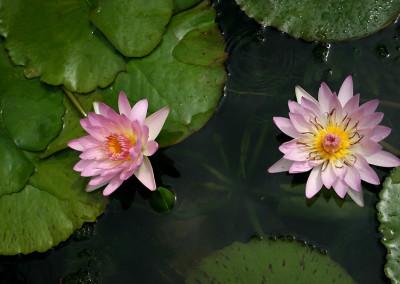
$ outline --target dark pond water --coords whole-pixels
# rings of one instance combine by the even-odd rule
[[[299,85],[315,96],[321,82],[325,81],[336,92],[347,75],[353,75],[355,91],[361,93],[362,100],[381,99],[378,111],[386,112],[382,124],[394,128],[386,142],[399,149],[400,133],[398,104],[392,104],[400,101],[399,81],[400,39],[400,25],[395,23],[368,38],[331,44],[312,43],[294,39],[272,28],[263,28],[243,14],[232,0],[214,2],[218,14],[218,20],[227,42],[228,59],[226,65],[229,75],[224,96],[217,111],[204,128],[176,146],[161,151],[151,160],[156,171],[158,184],[171,189],[177,195],[177,203],[172,212],[163,215],[152,210],[148,201],[149,193],[134,180],[126,182],[111,198],[108,208],[95,224],[89,224],[60,246],[44,254],[0,258],[0,283],[140,283],[182,283],[188,269],[200,261],[202,257],[235,241],[248,242],[252,236],[292,236],[324,251],[344,267],[358,283],[389,283],[383,272],[386,250],[380,242],[376,206],[380,187],[363,184],[366,207],[360,209],[350,199],[341,200],[326,189],[311,200],[304,198],[304,183],[309,175],[268,174],[266,169],[282,156],[277,147],[287,139],[272,122],[272,116],[288,116],[287,100],[294,100],[294,86]],[[375,168],[382,182],[390,170]]]

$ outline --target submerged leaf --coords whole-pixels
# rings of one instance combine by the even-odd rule
[[[201,262],[198,267],[189,272],[185,283],[298,283],[355,283],[353,279],[347,274],[346,270],[336,263],[327,255],[311,247],[307,246],[303,243],[290,240],[279,239],[277,240],[254,240],[247,244],[237,242],[204,258]]]
[[[170,106],[170,112],[162,131],[157,139],[161,147],[175,144],[203,126],[214,112],[222,94],[222,89],[226,79],[226,72],[222,60],[225,56],[222,36],[214,22],[216,15],[214,10],[207,2],[203,2],[199,6],[176,15],[170,21],[167,31],[158,47],[149,55],[143,58],[133,59],[127,63],[128,69],[126,73],[120,73],[117,77],[113,86],[113,91],[107,91],[102,93],[107,103],[115,106],[118,91],[124,91],[132,104],[146,97],[149,101],[149,112],[151,113],[165,106]],[[177,52],[182,60],[178,60],[172,53],[182,40],[186,42],[189,51],[202,56],[199,47],[208,55],[205,59],[193,58],[182,59],[184,56],[182,51]],[[213,36],[198,36],[203,31],[207,31]],[[188,37],[194,39],[188,41]]]
[[[387,277],[391,279],[393,283],[400,283],[400,218],[399,220],[400,212],[400,184],[394,184],[392,180],[398,180],[400,173],[400,167],[396,167],[391,173],[390,177],[387,178],[383,184],[383,188],[379,194],[381,201],[377,204],[378,216],[380,223],[379,231],[383,233],[383,237],[382,242],[386,247],[388,251],[386,258],[387,262],[385,266],[385,272]]]
[[[155,211],[160,212],[165,212],[169,211],[174,207],[176,198],[174,193],[170,190],[166,188],[162,187],[158,187],[152,194],[150,198],[150,204]]]
[[[284,32],[294,37],[312,41],[316,40],[326,42],[337,41],[363,37],[373,33],[381,29],[393,21],[400,12],[400,0],[390,1],[371,0],[357,1],[335,0],[322,1],[318,0],[295,1],[289,0],[270,1],[264,0],[235,0],[246,13],[264,26],[273,26]]]
[[[72,91],[81,92],[90,92],[98,86],[105,87],[112,82],[116,74],[125,68],[123,59],[117,52],[111,49],[109,45],[93,27],[89,21],[89,14],[90,8],[87,2],[80,0],[58,1],[46,0],[26,2],[22,0],[2,0],[0,14],[0,34],[7,38],[6,45],[10,56],[15,64],[25,66],[25,75],[29,78],[40,77],[41,81],[54,85],[62,84]]]
[[[97,5],[93,8],[90,14],[90,19],[97,28],[102,31],[114,46],[124,55],[130,57],[141,57],[147,55],[157,46],[161,39],[167,25],[172,14],[173,5],[172,0],[134,0],[130,1],[124,0],[113,1],[105,0],[99,0]]]

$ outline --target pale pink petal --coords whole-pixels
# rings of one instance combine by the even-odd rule
[[[380,181],[378,176],[375,171],[371,168],[365,158],[359,155],[356,155],[357,159],[356,164],[355,162],[354,166],[358,171],[360,175],[360,178],[365,181],[372,184],[379,185]]]
[[[336,193],[343,199],[347,192],[349,187],[348,187],[347,183],[339,179],[333,184],[333,187]]]
[[[340,89],[338,94],[338,98],[342,106],[344,106],[353,96],[353,84],[352,77],[350,76],[348,76],[343,83]]]
[[[130,111],[129,115],[129,119],[132,121],[137,120],[140,124],[141,126],[144,122],[146,117],[148,107],[148,103],[147,99],[144,99],[137,102]]]
[[[362,140],[361,142],[354,145],[353,146],[351,149],[352,152],[355,153],[359,154],[365,157],[365,156],[369,156],[374,154],[378,152],[382,149],[382,146],[376,142],[371,140]]]
[[[144,156],[142,165],[134,172],[134,174],[139,180],[144,185],[150,190],[154,191],[156,187],[153,170],[151,164],[149,160],[146,156]]]
[[[316,104],[308,99],[304,97],[302,99],[302,104],[301,104],[304,109],[308,111],[302,113],[306,120],[309,120],[310,117],[314,117],[316,116],[320,117],[321,115],[321,113],[320,106]]]
[[[294,147],[288,150],[283,157],[284,158],[288,160],[297,161],[301,162],[302,161],[306,161],[309,156],[309,152],[304,150],[303,147],[299,146],[298,147]]]
[[[129,167],[127,167],[121,172],[120,177],[122,180],[126,180],[132,176],[137,168],[141,166],[143,161],[143,156],[140,157],[132,163],[131,163]]]
[[[100,115],[102,115],[112,120],[118,120],[119,116],[114,110],[105,104],[100,102],[98,105],[98,107]]]
[[[295,129],[290,119],[282,117],[274,117],[273,120],[274,122],[281,131],[287,135],[293,138],[295,138],[299,136],[299,132]]]
[[[378,99],[374,99],[374,100],[369,101],[360,106],[360,110],[363,111],[364,114],[369,114],[373,113],[376,109],[379,103],[379,101]]]
[[[270,173],[275,173],[288,171],[293,163],[293,161],[287,160],[283,158],[282,158],[279,160],[274,164],[267,170]]]
[[[391,128],[384,126],[379,125],[372,129],[372,134],[370,138],[370,139],[374,141],[379,142],[388,136],[391,132]]]
[[[306,196],[307,198],[311,198],[322,188],[323,184],[321,176],[321,166],[319,166],[314,168],[313,168],[307,181],[306,188]]]
[[[299,114],[289,113],[289,116],[292,123],[296,130],[301,133],[302,132],[308,132],[310,127],[310,123],[305,120],[303,116]]]
[[[86,177],[96,176],[100,174],[103,170],[98,168],[92,167],[87,167],[83,169],[81,173],[81,176]]]
[[[309,162],[310,161],[304,161],[302,162],[294,162],[290,168],[289,171],[289,173],[293,174],[298,173],[306,172],[313,168],[314,166],[314,164]]]
[[[283,153],[288,153],[286,152],[290,151],[295,148],[298,148],[297,141],[298,143],[299,139],[293,139],[287,142],[284,142],[279,148],[279,150]]]
[[[119,94],[118,102],[118,106],[120,114],[124,114],[127,116],[129,116],[131,109],[130,103],[129,102],[125,93],[121,91]]]
[[[382,120],[384,116],[384,113],[380,112],[378,112],[374,113],[365,115],[362,119],[360,119],[358,126],[359,129],[367,128],[371,128],[369,129],[376,127]]]
[[[381,150],[381,151],[373,155],[365,157],[366,161],[370,164],[383,167],[395,167],[400,165],[400,159],[388,152]]]
[[[108,183],[114,176],[115,178],[115,173],[114,175],[100,176],[95,177],[90,180],[88,184],[88,185],[93,186],[99,185],[101,184]]]
[[[89,148],[99,145],[99,141],[90,135],[82,137],[81,137],[77,139],[69,141],[67,144],[70,147],[74,149],[79,151],[83,151]]]
[[[318,105],[319,105],[318,101],[314,98],[307,92],[302,88],[300,86],[296,86],[295,88],[296,98],[298,103],[301,104],[302,102],[302,97],[304,97],[308,99]]]
[[[93,102],[93,107],[94,111],[96,114],[100,114],[99,107],[99,102]]]
[[[329,103],[329,112],[332,112],[330,111],[335,110],[336,117],[342,117],[342,109],[343,109],[341,104],[338,98],[335,94],[331,96]]]
[[[324,83],[322,83],[319,89],[318,96],[319,103],[321,108],[321,112],[324,113],[329,113],[329,102],[332,95],[332,93],[328,86]]]
[[[164,124],[169,113],[169,107],[164,107],[151,115],[145,119],[144,123],[149,129],[149,135],[148,139],[151,140],[155,140],[162,128]]]
[[[152,155],[157,151],[158,147],[158,143],[153,140],[152,141],[148,141],[145,146],[143,153],[143,155],[147,156],[151,156]]]
[[[338,166],[332,165],[332,168],[335,174],[340,180],[344,180],[345,176],[347,172],[347,168],[349,168],[343,164],[343,165]]]
[[[295,114],[301,114],[301,116],[304,112],[304,108],[298,103],[294,101],[289,100],[288,103],[289,111]]]
[[[79,157],[82,159],[91,159],[100,160],[108,157],[105,152],[103,147],[101,146],[96,146],[91,148],[90,148],[81,153]]]
[[[347,192],[348,194],[352,199],[355,203],[361,207],[364,207],[364,202],[363,195],[362,191],[356,191],[349,187]]]
[[[107,186],[103,191],[103,195],[106,196],[110,195],[112,193],[122,184],[123,180],[120,179],[118,175],[113,178],[112,178]]]
[[[88,192],[91,192],[101,187],[106,185],[107,183],[108,185],[108,181],[101,184],[95,185],[89,185],[89,184],[87,185],[85,190]]]
[[[361,191],[361,178],[359,173],[357,169],[353,167],[349,167],[346,174],[345,179],[344,178],[345,183],[356,191]]]
[[[74,167],[73,170],[81,172],[82,171],[86,168],[91,166],[95,161],[91,160],[81,160],[77,162]]]
[[[338,178],[333,170],[332,165],[332,163],[328,163],[328,165],[321,173],[321,178],[324,185],[327,189],[331,188]]]
[[[360,94],[357,94],[350,99],[347,102],[344,106],[343,109],[344,113],[349,113],[349,114],[353,112],[358,109],[359,105],[359,102]]]
[[[92,126],[87,119],[83,119],[79,122],[81,122],[81,125],[84,129],[87,132],[94,138],[100,142],[103,142],[105,138],[106,137],[112,133],[109,130],[99,126]]]

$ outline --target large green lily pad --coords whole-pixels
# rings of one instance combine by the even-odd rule
[[[105,101],[111,105],[115,105],[119,91],[124,91],[130,100],[132,104],[144,98],[149,99],[149,114],[165,106],[170,106],[170,112],[166,122],[157,140],[161,146],[167,146],[178,142],[203,126],[214,112],[221,96],[226,77],[226,72],[223,64],[226,57],[224,50],[224,40],[215,23],[215,11],[207,1],[191,9],[172,17],[161,43],[151,54],[143,58],[132,59],[127,63],[128,69],[126,73],[120,73],[116,79],[111,92],[104,92]],[[194,57],[189,57],[184,55],[184,49]]]
[[[316,40],[326,42],[337,41],[363,37],[373,33],[381,29],[393,21],[400,12],[400,0],[391,1],[373,0],[352,1],[342,0],[308,0],[304,1],[282,0],[277,1],[259,0],[235,0],[246,13],[264,26],[273,26],[284,32],[294,37],[312,41]]]
[[[44,150],[47,145],[61,130],[64,111],[62,103],[63,98],[61,89],[43,84],[37,79],[27,80],[23,74],[23,68],[13,66],[6,54],[3,45],[3,41],[0,41],[0,193],[0,214],[2,218],[0,225],[0,255],[26,254],[35,251],[43,252],[65,240],[72,234],[74,230],[81,227],[84,222],[93,222],[104,210],[107,202],[107,198],[102,197],[100,192],[90,194],[84,191],[88,179],[80,177],[79,173],[73,171],[73,166],[78,160],[78,153],[72,150],[64,151],[45,160],[38,160],[40,154],[23,150]],[[79,123],[79,115],[69,116],[69,120]]]
[[[173,0],[174,8],[174,13],[177,13],[187,9],[201,2],[201,0]]]
[[[94,222],[99,215],[104,211],[107,201],[99,192],[88,194],[84,189],[88,181],[80,177],[78,173],[73,171],[73,166],[78,160],[77,153],[71,149],[59,153],[45,160],[36,160],[35,156],[29,155],[36,169],[34,174],[22,190],[8,195],[1,186],[0,191],[0,213],[2,217],[0,224],[0,254],[7,255],[12,255],[20,253],[26,254],[34,251],[43,252],[65,240],[78,228],[82,226],[84,222]]]
[[[167,25],[172,14],[173,6],[172,0],[116,0],[99,0],[97,4],[92,10],[90,14],[90,18],[94,25],[103,32],[113,45],[124,55],[130,57],[141,57],[147,55],[157,46],[161,39]]]
[[[254,240],[247,244],[237,242],[204,258],[198,266],[198,267],[189,272],[186,283],[294,283],[355,283],[353,279],[347,274],[346,270],[332,260],[328,255],[321,252],[300,242],[280,239],[276,240]]]
[[[64,84],[68,89],[77,92],[90,92],[98,86],[105,87],[112,83],[117,73],[125,69],[124,61],[120,55],[112,48],[95,28],[90,24],[89,17],[90,6],[87,1],[81,0],[56,1],[50,0],[32,1],[28,3],[23,0],[1,0],[0,21],[0,34],[6,38],[6,46],[14,63],[25,67],[25,75],[29,78],[40,77],[41,81],[54,85]]]
[[[383,232],[383,237],[382,242],[386,247],[388,251],[386,259],[385,272],[388,277],[394,282],[391,283],[400,283],[400,222],[399,218],[400,214],[400,184],[395,184],[392,180],[399,180],[400,176],[400,167],[396,167],[391,173],[390,177],[387,178],[383,184],[383,188],[379,194],[381,201],[377,204],[378,216],[380,223],[379,231]]]

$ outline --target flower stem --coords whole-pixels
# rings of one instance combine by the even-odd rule
[[[395,155],[398,156],[400,155],[400,151],[399,150],[388,143],[384,141],[380,141],[379,144],[380,144],[385,148],[387,149]]]
[[[68,90],[63,86],[62,87],[62,88],[64,92],[71,102],[82,116],[85,118],[87,117],[87,115],[85,111],[83,109],[81,105],[75,96]]]
[[[263,231],[253,204],[251,204],[250,200],[247,199],[249,198],[245,198],[245,206],[246,204],[248,214],[254,229],[257,234],[261,237],[265,236],[265,235]]]

